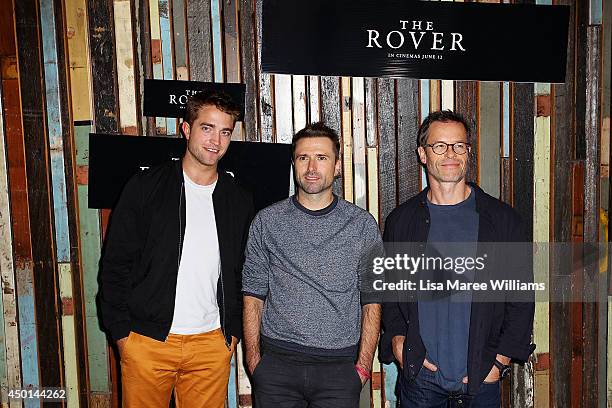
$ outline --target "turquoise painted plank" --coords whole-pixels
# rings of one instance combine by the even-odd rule
[[[602,0],[590,0],[589,15],[589,25],[602,25],[603,7]]]
[[[63,144],[61,122],[62,110],[59,91],[60,87],[58,77],[57,48],[55,30],[55,18],[52,0],[41,0],[40,6],[41,12],[41,25],[43,45],[43,52],[47,108],[46,113],[51,163],[56,247],[58,262],[70,262],[70,244],[68,220],[67,199],[65,183]]]
[[[90,388],[92,392],[110,393],[107,343],[105,334],[101,331],[98,316],[98,312],[96,304],[96,297],[98,290],[98,263],[100,258],[101,236],[98,210],[88,208],[88,186],[79,184],[78,189],[79,220],[81,244],[85,315],[85,323],[87,334],[88,364]],[[76,163],[79,167],[88,165],[89,150],[88,146],[90,126],[75,126],[76,151]]]
[[[233,354],[230,364],[230,374],[229,378],[228,389],[227,402],[226,407],[231,408],[238,408],[238,389],[236,380],[237,376],[236,369],[236,353]]]
[[[221,8],[220,0],[211,0],[212,29],[213,49],[214,77],[214,82],[223,82],[224,80],[223,74],[224,70],[223,63],[223,49],[221,27],[222,27]]]
[[[171,30],[169,4],[169,0],[159,0],[159,8],[160,24],[162,48],[163,68],[163,78],[166,80],[170,80],[174,79],[174,66],[173,61],[172,38],[173,34]],[[177,118],[167,118],[167,135],[175,135],[177,132]]]
[[[509,158],[510,154],[510,86],[509,82],[503,82],[503,158]]]
[[[384,376],[384,381],[385,399],[386,403],[385,408],[395,408],[397,405],[397,399],[395,390],[398,376],[398,372],[397,365],[394,363],[390,364],[383,364]]]
[[[420,80],[420,119],[421,117],[420,123],[429,115],[430,111],[430,80]],[[427,187],[427,179],[425,169],[421,167],[421,188],[424,189]]]
[[[21,363],[23,387],[41,388],[38,372],[38,353],[36,329],[35,310],[33,291],[33,264],[29,263],[16,268],[16,273],[18,284],[18,293],[19,329],[21,356]],[[33,400],[25,400],[24,406],[28,408],[40,407],[40,403]]]

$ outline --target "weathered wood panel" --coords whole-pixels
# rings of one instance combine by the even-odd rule
[[[397,169],[396,136],[395,99],[396,97],[395,80],[391,79],[378,79],[377,108],[377,117],[379,137],[379,173],[378,171],[379,185],[380,219],[381,229],[384,229],[384,223],[388,215],[397,206],[397,182],[396,177]]]
[[[398,183],[398,202],[402,203],[420,191],[420,173],[421,169],[416,152],[418,145],[416,136],[418,131],[419,123],[419,84],[418,80],[406,79],[397,79],[397,151],[398,173],[397,177]]]
[[[40,16],[37,1],[25,0],[15,3],[15,24],[17,41],[20,45],[17,53],[18,57],[22,116],[28,197],[30,228],[32,239],[32,247],[34,295],[36,314],[36,326],[39,339],[45,340],[38,342],[38,352],[41,384],[51,387],[61,387],[64,383],[62,370],[63,362],[60,343],[61,324],[59,320],[59,295],[56,289],[58,276],[54,246],[50,172],[48,150],[49,144],[45,122],[45,109],[43,75],[43,63],[40,27]]]
[[[187,3],[187,24],[190,67],[191,80],[211,82],[213,78],[213,71],[211,23],[211,15],[210,10],[211,0],[189,0]]]
[[[341,125],[341,104],[342,102],[340,96],[340,81],[338,77],[320,77],[321,96],[321,100],[320,104],[321,108],[320,118],[325,124],[340,133]],[[343,198],[344,188],[344,184],[343,177],[341,176],[335,179],[333,189],[335,194]],[[341,139],[341,146],[343,142]]]
[[[239,4],[239,11],[240,49],[242,81],[246,85],[245,104],[245,117],[243,122],[245,134],[245,140],[250,141],[254,141],[258,140],[258,117],[257,113],[258,101],[258,84],[256,51],[257,43],[257,39],[254,2],[250,0],[241,0]]]
[[[457,83],[455,87],[455,99],[454,110],[462,114],[466,119],[470,125],[472,130],[472,144],[471,159],[468,167],[467,180],[479,183],[479,147],[480,139],[478,123],[479,123],[478,96],[478,83],[471,81],[463,81]]]
[[[480,187],[489,194],[495,197],[500,197],[500,164],[502,132],[501,113],[502,109],[501,102],[501,91],[499,83],[489,82],[491,83],[480,83],[479,88],[478,119],[478,151],[479,173],[478,177]]]

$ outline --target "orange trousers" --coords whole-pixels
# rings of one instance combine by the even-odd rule
[[[209,332],[195,335],[184,335],[170,334],[164,343],[139,334],[131,332],[124,347],[121,357],[122,383],[122,398],[123,408],[168,408],[173,389],[177,408],[223,408],[226,399],[230,367],[230,360],[233,353],[225,344],[221,328]]]

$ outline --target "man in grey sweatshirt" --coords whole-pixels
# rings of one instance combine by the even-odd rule
[[[382,242],[376,221],[368,212],[332,194],[333,179],[340,174],[339,138],[336,132],[321,123],[315,123],[298,132],[292,141],[294,168],[297,191],[296,195],[264,209],[256,217],[251,225],[243,273],[244,315],[244,335],[247,367],[252,375],[255,400],[259,408],[318,407],[358,407],[361,387],[369,378],[379,333],[381,304],[371,302],[360,290],[368,273],[368,258],[382,254]]]

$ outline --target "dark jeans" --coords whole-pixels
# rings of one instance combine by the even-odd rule
[[[272,353],[264,353],[252,376],[255,401],[255,408],[358,408],[360,393],[362,385],[353,363],[349,362],[325,363],[297,363]]]
[[[400,408],[499,408],[501,401],[500,385],[499,381],[492,383],[483,383],[477,395],[473,397],[466,395],[461,392],[449,392],[437,385],[434,380],[434,374],[429,370],[423,366],[416,378],[412,381],[408,382],[401,376],[399,385],[400,391]]]

